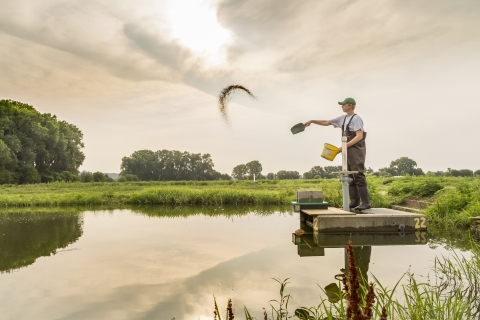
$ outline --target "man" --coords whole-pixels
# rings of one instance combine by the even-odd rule
[[[331,120],[311,120],[306,122],[304,126],[308,127],[312,123],[324,126],[332,125],[336,128],[342,128],[342,135],[347,136],[347,146],[348,150],[347,155],[348,171],[358,171],[358,173],[349,176],[353,179],[349,185],[350,201],[350,209],[363,210],[371,208],[370,199],[366,178],[364,174],[365,168],[366,147],[365,143],[366,133],[364,130],[362,119],[354,112],[356,105],[354,98],[347,98],[342,102],[338,102],[342,109],[346,114]],[[363,203],[360,205],[360,198]],[[340,152],[342,151],[340,146]]]

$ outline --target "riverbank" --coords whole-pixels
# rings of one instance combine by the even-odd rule
[[[260,180],[255,184],[251,181],[193,181],[137,182],[73,183],[59,182],[44,184],[18,185],[0,185],[0,208],[95,206],[105,206],[118,207],[126,205],[192,205],[196,206],[251,205],[288,205],[295,200],[296,190],[323,190],[325,200],[333,207],[342,207],[341,184],[335,179],[314,179],[310,180]],[[392,205],[404,203],[406,199],[422,199],[427,205],[424,211],[429,219],[430,224],[466,228],[471,224],[469,217],[480,215],[480,178],[420,177],[380,178],[372,176],[368,176],[371,200],[375,207],[391,207]]]

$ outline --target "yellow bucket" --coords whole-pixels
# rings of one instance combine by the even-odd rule
[[[321,156],[322,157],[330,161],[333,161],[338,153],[339,150],[340,149],[335,146],[327,143],[325,143],[324,146]]]

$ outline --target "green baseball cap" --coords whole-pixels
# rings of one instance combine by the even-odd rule
[[[354,99],[352,98],[347,98],[342,102],[338,102],[339,105],[351,104],[356,105],[356,103]]]

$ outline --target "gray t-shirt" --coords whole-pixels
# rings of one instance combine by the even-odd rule
[[[355,116],[350,123],[349,129],[352,131],[356,132],[357,130],[361,130],[365,132],[364,128],[363,127],[363,121],[359,115],[355,113]],[[336,128],[340,128],[344,122],[345,119],[345,128],[353,115],[351,116],[342,115],[334,119],[330,120],[331,124]],[[345,131],[346,128],[341,129]]]

